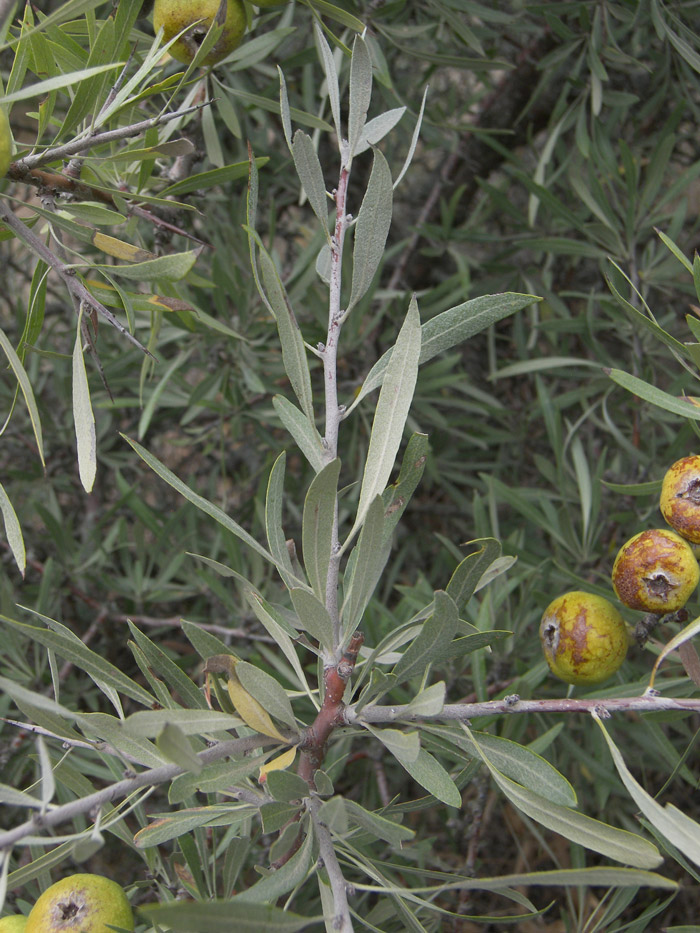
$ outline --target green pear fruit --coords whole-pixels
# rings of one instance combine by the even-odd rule
[[[26,929],[28,918],[22,915],[15,915],[11,916],[7,916],[0,919],[0,933],[26,933]]]
[[[192,61],[205,35],[217,16],[220,6],[219,0],[155,0],[153,16],[154,30],[162,27],[165,41],[169,41],[184,29],[191,28],[169,48],[169,52],[176,60],[188,64]],[[246,28],[246,14],[242,0],[227,0],[225,18],[221,35],[211,51],[204,60],[203,64],[210,65],[217,63],[225,57],[239,45]]]
[[[12,150],[12,135],[8,118],[4,110],[0,107],[0,177],[5,175],[11,162]]]
[[[130,904],[120,884],[100,875],[83,873],[69,876],[53,884],[43,892],[34,905],[28,917],[25,933],[111,933],[107,923],[130,931],[134,931],[134,919]]]

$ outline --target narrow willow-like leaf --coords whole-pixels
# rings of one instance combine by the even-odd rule
[[[200,826],[234,826],[251,817],[256,809],[244,804],[229,804],[185,809],[153,821],[150,825],[136,833],[134,841],[137,848],[144,848],[155,845],[159,845],[185,834]]]
[[[381,496],[376,496],[369,508],[356,546],[353,552],[353,559],[352,575],[342,609],[341,615],[344,641],[353,633],[360,623],[368,603],[380,578],[389,555],[390,547],[385,543],[384,528],[384,506]]]
[[[238,902],[234,900],[213,901],[180,901],[157,905],[148,905],[139,909],[140,914],[175,933],[190,933],[195,929],[206,929],[208,933],[231,933],[232,928],[238,933],[259,933],[264,930],[268,933],[294,933],[322,922],[322,917],[306,917],[263,903]]]
[[[347,307],[346,314],[352,309],[368,290],[382,259],[391,222],[393,202],[393,193],[391,173],[388,163],[380,150],[375,149],[373,167],[364,197],[359,211],[354,233],[353,264],[351,294]]]
[[[302,524],[302,544],[304,564],[308,577],[314,592],[321,601],[325,603],[326,591],[326,583],[331,554],[332,537],[336,508],[338,481],[341,463],[339,459],[335,459],[321,470],[313,480],[310,485],[305,499]]]
[[[478,550],[466,556],[455,569],[445,591],[450,595],[460,610],[471,598],[482,576],[487,570],[501,555],[501,543],[494,538],[486,538],[467,542],[467,545],[481,545]]]
[[[446,692],[446,686],[443,680],[426,688],[418,693],[407,705],[406,709],[411,715],[425,717],[437,717],[443,710]]]
[[[260,880],[249,888],[234,897],[234,904],[242,903],[267,904],[275,901],[304,881],[312,868],[313,854],[313,835],[309,832],[300,849],[280,868]],[[258,929],[274,929],[274,927],[263,926]]]
[[[304,413],[299,410],[295,405],[283,396],[277,395],[273,397],[273,406],[283,424],[313,468],[317,474],[324,467],[324,453],[321,436],[315,426]]]
[[[351,61],[349,87],[348,133],[349,153],[349,161],[352,160],[366,122],[372,91],[372,64],[366,43],[360,36],[356,36],[354,41]]]
[[[97,463],[95,421],[91,403],[90,394],[81,340],[82,315],[80,314],[73,354],[72,377],[72,395],[73,411],[77,448],[78,465],[81,482],[86,492],[90,493],[95,480]]]
[[[445,311],[423,324],[421,328],[421,350],[419,360],[420,366],[442,352],[455,346],[496,322],[540,300],[538,297],[513,293],[502,293],[473,299]],[[389,348],[374,365],[368,374],[359,393],[350,408],[354,408],[365,396],[382,385],[390,360],[395,348]]]
[[[632,775],[627,767],[621,754],[609,735],[596,711],[591,710],[593,717],[601,729],[620,777],[628,792],[645,817],[658,832],[680,850],[681,854],[700,866],[700,825],[671,803],[662,806],[644,790]]]
[[[202,763],[195,753],[189,740],[182,730],[172,722],[168,722],[163,727],[156,740],[156,746],[163,756],[179,766],[184,770],[199,774],[202,769]]]
[[[397,338],[393,353],[386,370],[374,418],[363,478],[355,524],[345,543],[345,547],[364,520],[367,511],[375,496],[382,493],[390,477],[401,441],[416,382],[421,342],[421,330],[417,302],[413,296],[406,318]]]
[[[168,723],[175,724],[183,735],[200,735],[206,733],[224,732],[241,725],[241,718],[222,712],[208,709],[168,709],[141,711],[128,716],[122,726],[129,735],[152,738],[158,736]]]
[[[391,109],[368,121],[366,123],[354,152],[355,156],[367,150],[370,146],[374,146],[386,135],[394,128],[406,111],[406,107],[400,107]]]
[[[598,886],[605,888],[647,886],[671,890],[677,889],[677,883],[656,873],[644,871],[638,869],[603,866],[599,867],[568,869],[502,875],[494,878],[465,879],[458,882],[446,884],[442,890],[485,890],[494,891],[504,888],[538,886],[579,886],[583,887]],[[677,933],[697,933],[690,928],[676,928]]]
[[[415,676],[421,676],[428,665],[433,661],[439,663],[444,657],[444,653],[450,644],[459,625],[458,609],[456,603],[446,592],[436,591],[434,599],[434,610],[431,616],[424,622],[420,632],[397,663],[392,672],[400,683]]]
[[[63,74],[27,86],[2,98],[5,105],[21,100],[25,100],[35,97],[44,97],[52,91],[62,88],[80,84],[87,79],[95,75],[118,69],[123,66],[125,62],[112,62],[112,63],[84,69]]]
[[[271,606],[258,594],[250,589],[246,594],[246,599],[260,622],[279,647],[296,674],[301,689],[311,698],[312,695],[289,633],[274,613]],[[318,705],[314,700],[314,705]]]
[[[397,482],[387,487],[382,494],[385,511],[384,534],[384,542],[388,542],[422,477],[429,447],[428,436],[423,434],[414,433],[409,440],[403,458]]]
[[[282,511],[286,455],[283,451],[275,461],[269,476],[265,505],[265,519],[268,545],[282,579],[289,588],[295,584],[303,582],[296,579],[287,548],[282,523]]]
[[[180,667],[156,644],[135,626],[132,622],[128,621],[129,629],[136,642],[143,653],[151,670],[161,675],[168,686],[179,698],[181,702],[192,709],[207,708],[206,700],[201,691]],[[170,706],[175,704],[171,699]]]
[[[105,684],[123,694],[148,707],[152,705],[154,698],[137,683],[112,664],[90,649],[76,636],[64,631],[65,627],[54,623],[58,628],[52,630],[19,622],[0,614],[0,621],[11,626],[30,640],[38,643],[49,649],[53,650],[67,661],[71,661],[77,668],[86,672],[98,682]],[[49,623],[47,617],[35,612]]]
[[[326,87],[337,138],[339,144],[343,138],[340,111],[340,99],[338,75],[332,52],[319,25],[315,22],[314,31],[322,63],[326,77]]]
[[[328,651],[332,651],[334,647],[334,637],[332,620],[323,602],[314,594],[306,590],[296,588],[291,590],[291,598],[303,629],[320,643],[320,645]]]
[[[5,354],[17,380],[26,404],[42,465],[45,465],[42,428],[38,409],[30,382],[22,363],[5,333],[0,328],[0,347]]]
[[[218,507],[186,486],[180,479],[154,456],[134,440],[122,434],[122,436],[151,469],[173,488],[202,511],[214,519],[225,528],[242,540],[268,561],[274,564],[274,559],[262,545]]]
[[[415,837],[415,832],[409,828],[376,812],[369,811],[354,801],[348,798],[342,798],[349,819],[377,838],[382,839],[395,847],[400,848],[403,842],[407,842]]]
[[[400,755],[404,761],[415,762],[418,758],[420,750],[420,738],[418,732],[406,732],[391,728],[377,728],[363,721],[362,726],[382,743],[391,753],[398,757]]]
[[[606,374],[616,383],[638,397],[662,409],[692,420],[700,420],[700,404],[689,397],[680,398],[673,396],[626,372],[615,369],[605,369]]]
[[[561,807],[548,799],[544,788],[542,793],[535,793],[503,775],[491,762],[466,725],[462,724],[465,733],[471,737],[476,749],[503,793],[513,805],[538,823],[572,841],[612,859],[638,868],[649,869],[657,867],[663,860],[657,848],[651,843],[639,835],[615,828],[565,807]]]
[[[435,797],[447,805],[458,808],[462,805],[461,795],[455,783],[444,768],[429,752],[421,748],[417,759],[413,761],[404,758],[399,754],[394,753],[396,758],[413,779]]]
[[[282,69],[278,66],[278,71],[280,86],[280,114],[286,143],[291,155],[292,153],[292,127],[290,109],[286,81]]]
[[[420,109],[408,151],[402,167],[394,182],[394,188],[398,186],[408,169],[413,158],[417,146],[427,98],[428,88],[426,85],[423,95]]]
[[[44,808],[50,803],[54,796],[56,787],[53,768],[49,754],[46,745],[42,736],[38,735],[36,741],[40,771],[40,799]]]
[[[297,729],[295,716],[289,698],[280,683],[272,676],[254,665],[244,661],[239,661],[236,665],[236,673],[242,685],[252,696],[256,698],[269,714],[293,730]]]
[[[4,487],[0,483],[0,510],[2,513],[5,530],[9,545],[16,563],[23,577],[26,569],[26,553],[24,541],[20,524],[13,506],[8,496]]]
[[[301,130],[297,130],[293,138],[292,153],[296,170],[310,204],[327,237],[331,236],[328,225],[328,203],[325,183],[322,168],[311,137]]]
[[[283,285],[273,261],[261,243],[258,242],[262,278],[266,294],[277,324],[282,351],[282,356],[285,370],[302,409],[313,424],[314,418],[310,373],[303,338]]]

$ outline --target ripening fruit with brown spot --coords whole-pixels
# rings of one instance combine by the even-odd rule
[[[162,25],[164,41],[169,41],[181,31],[190,27],[188,31],[170,47],[169,52],[173,58],[188,65],[192,61],[207,32],[219,11],[220,4],[219,0],[155,0],[153,15],[153,22],[156,33]],[[242,0],[227,0],[226,13],[222,33],[213,48],[203,61],[203,65],[212,65],[222,60],[240,44],[247,25],[245,9]]]
[[[676,531],[688,540],[696,544],[700,543],[700,456],[692,455],[681,459],[673,464],[666,473],[663,481],[660,499],[660,508],[666,522]]]
[[[597,684],[609,678],[620,668],[626,656],[629,644],[628,627],[618,610],[607,600],[600,596],[580,591],[571,591],[555,599],[546,609],[540,624],[540,637],[544,654],[552,673],[567,683],[578,684]]]
[[[111,933],[111,925],[130,931],[134,931],[134,919],[130,904],[121,886],[112,880],[100,875],[84,873],[78,873],[64,878],[47,888],[32,907],[27,920],[26,933]]]
[[[697,586],[700,579],[700,569],[691,547],[679,534],[666,529],[651,529],[637,534],[624,544],[616,557],[612,572],[612,583],[618,598],[630,608],[660,614],[673,612],[683,607]]]

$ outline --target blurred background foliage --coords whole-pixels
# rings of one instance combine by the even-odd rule
[[[394,225],[376,284],[344,329],[338,383],[348,403],[375,359],[393,342],[410,293],[416,291],[423,321],[468,297],[510,290],[542,296],[544,300],[422,368],[408,427],[431,435],[425,477],[397,531],[395,551],[367,617],[366,634],[371,645],[446,584],[467,540],[493,534],[518,561],[505,578],[472,599],[467,618],[480,628],[509,628],[514,636],[443,671],[450,699],[562,695],[562,686],[547,675],[536,633],[542,610],[562,590],[584,586],[608,596],[612,556],[631,534],[659,523],[655,486],[671,462],[697,448],[693,424],[640,401],[612,382],[604,368],[623,369],[674,395],[696,394],[696,377],[638,320],[641,313],[682,342],[692,338],[684,316],[699,316],[692,278],[657,234],[663,230],[689,258],[698,246],[700,197],[700,44],[695,1],[478,3],[467,0],[374,0],[341,5],[365,24],[378,79],[373,109],[408,108],[384,149],[395,175],[403,164],[426,86],[430,88],[416,158],[395,195]],[[248,659],[274,670],[274,657],[236,586],[187,553],[194,552],[235,567],[266,593],[280,589],[271,569],[152,475],[118,435],[135,436],[189,484],[260,535],[267,474],[281,446],[288,447],[286,530],[298,540],[308,469],[289,441],[270,400],[287,386],[278,346],[249,270],[244,171],[232,181],[177,195],[193,209],[168,218],[203,245],[193,272],[181,281],[156,283],[175,310],[135,308],[136,334],[158,358],[154,363],[103,323],[95,340],[105,378],[87,361],[98,435],[98,476],[90,497],[78,482],[70,394],[74,319],[66,293],[54,277],[47,278],[43,321],[26,345],[24,360],[41,410],[47,470],[40,465],[25,410],[17,403],[0,442],[0,474],[20,517],[28,550],[27,576],[22,580],[3,542],[1,611],[16,616],[18,604],[61,621],[134,677],[139,671],[127,645],[126,618],[132,619],[195,678],[199,660],[178,628],[181,617],[209,626]],[[325,335],[326,294],[313,269],[321,237],[300,194],[279,120],[278,65],[309,133],[330,119],[311,31],[315,16],[348,45],[353,31],[313,0],[263,10],[249,39],[201,85],[196,75],[173,103],[182,106],[188,92],[213,98],[213,105],[172,125],[196,147],[190,174],[247,162],[247,144],[261,158],[259,231],[274,252],[309,344]],[[427,808],[414,810],[433,864],[486,874],[576,864],[577,849],[545,839],[479,778],[464,787],[465,808],[454,822]],[[634,826],[634,805],[621,791],[593,724],[572,719],[515,716],[478,725],[541,751],[573,781],[585,813]],[[642,930],[699,916],[698,888],[688,887],[667,907],[657,894],[612,894],[592,918],[601,892],[571,892],[529,929]],[[673,771],[678,802],[697,820],[697,770],[682,762],[695,740],[696,721],[656,716],[614,722],[615,741],[642,769],[648,788],[659,788]],[[86,21],[109,12],[111,3],[36,2],[36,16],[76,11],[37,35],[33,80],[41,80],[60,31],[78,69],[87,63]],[[23,343],[34,270],[17,241],[1,240],[0,323],[16,348]],[[340,791],[354,788],[366,807],[381,806],[384,793],[417,796],[405,773],[355,752],[337,779]],[[115,162],[86,162],[96,181],[150,194],[166,188],[173,159]],[[59,92],[38,141],[36,101],[14,106],[12,122],[18,148],[69,140],[77,124],[64,123],[69,99]],[[192,240],[135,216],[100,230],[161,255],[193,248]],[[0,672],[29,686],[50,681],[46,658],[13,633],[2,646]],[[344,460],[361,466],[369,432],[370,408],[344,425]],[[634,650],[606,696],[642,686],[651,666],[650,651]],[[4,781],[22,783],[35,765],[5,726]],[[64,672],[61,701],[87,710],[100,707],[101,696]],[[153,40],[147,2],[123,46],[139,59]],[[170,102],[167,87],[144,96],[127,119],[145,118]],[[31,208],[40,204],[32,187],[4,181],[4,191]],[[450,905],[470,914],[492,910],[491,894]],[[7,372],[0,382],[3,412],[12,410],[16,384]],[[7,45],[0,55],[0,69],[7,80],[14,55]],[[104,263],[104,254],[81,242],[81,255]],[[321,132],[318,149],[323,164],[333,145]],[[682,685],[681,671],[671,666],[666,688]],[[167,60],[159,71],[161,81],[181,68]]]

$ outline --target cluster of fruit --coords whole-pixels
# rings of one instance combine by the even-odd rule
[[[155,0],[153,21],[156,32],[162,27],[165,41],[169,41],[179,34],[184,33],[169,49],[170,54],[178,61],[188,64],[192,61],[201,43],[220,10],[220,0]],[[223,30],[215,45],[203,61],[204,65],[212,65],[220,61],[240,45],[247,26],[247,18],[243,0],[228,0],[219,21]],[[254,0],[255,5],[260,8],[281,5],[289,0]]]
[[[53,884],[42,893],[26,917],[21,915],[7,916],[0,919],[0,933],[91,933],[111,933],[112,926],[127,930],[134,931],[134,920],[131,907],[122,888],[115,882],[100,875],[81,873],[67,877]]]
[[[700,581],[700,569],[690,542],[700,545],[700,456],[694,455],[676,461],[666,474],[662,484],[660,507],[665,520],[675,530],[653,529],[641,532],[625,543],[617,554],[612,571],[612,585],[619,600],[628,607],[661,616],[682,609]],[[540,637],[544,653],[552,673],[566,682],[576,684],[598,684],[613,675],[625,659],[630,641],[630,629],[616,608],[604,597],[573,590],[557,598],[546,609],[540,625]]]

